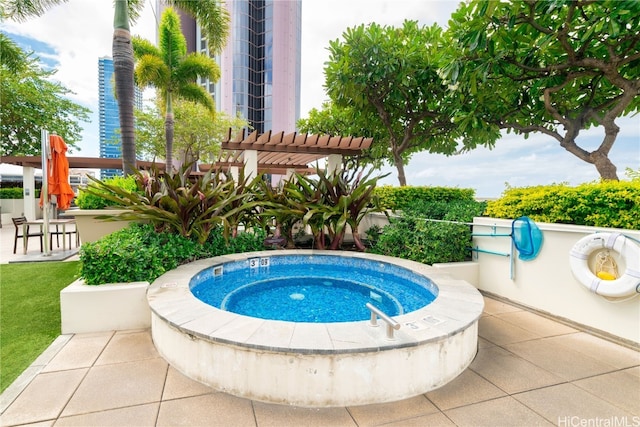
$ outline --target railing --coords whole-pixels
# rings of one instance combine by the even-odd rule
[[[378,327],[377,318],[379,317],[387,324],[386,331],[387,339],[391,340],[395,339],[394,336],[394,330],[400,330],[401,324],[396,321],[374,306],[370,303],[366,303],[366,307],[370,310],[371,314],[370,322],[370,326],[374,327]]]

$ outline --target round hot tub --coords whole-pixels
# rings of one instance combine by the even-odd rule
[[[181,266],[158,278],[149,288],[148,299],[152,313],[152,336],[159,353],[177,369],[189,377],[222,391],[255,400],[309,407],[343,406],[387,402],[415,396],[442,386],[457,376],[471,363],[477,348],[477,323],[483,308],[482,295],[468,283],[454,279],[429,266],[401,259],[363,253],[304,250],[288,250],[236,254],[202,260]],[[381,318],[373,327],[366,302],[392,319],[400,329],[392,331]]]
[[[322,255],[296,255],[288,253],[280,256],[258,257],[216,265],[202,271],[191,279],[190,288],[195,297],[214,307],[239,314],[271,320],[299,322],[326,323],[368,320],[370,313],[365,304],[370,303],[389,316],[396,316],[417,310],[432,302],[439,291],[430,279],[409,269],[389,263],[326,253]]]

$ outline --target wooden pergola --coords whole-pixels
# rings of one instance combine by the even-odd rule
[[[256,167],[248,164],[254,152],[257,166],[257,173],[285,174],[293,170],[300,173],[313,173],[316,169],[308,165],[322,158],[345,155],[349,156],[358,155],[371,146],[373,138],[344,136],[314,135],[292,132],[285,135],[284,131],[272,134],[271,130],[260,135],[255,131],[246,136],[244,129],[233,137],[230,128],[226,140],[221,142],[221,154],[213,164],[199,166],[202,172],[211,168]],[[122,158],[101,158],[68,156],[69,167],[75,169],[122,169]],[[2,156],[0,162],[26,167],[40,169],[42,164],[42,156]],[[154,162],[137,160],[138,169],[149,169]],[[156,166],[163,171],[165,164],[157,161]]]
[[[327,170],[337,170],[341,166],[342,156],[351,156],[358,155],[371,146],[373,138],[342,136],[299,134],[295,132],[290,133],[269,131],[260,135],[256,130],[248,135],[244,130],[233,137],[230,128],[226,140],[221,143],[221,153],[217,161],[210,165],[200,165],[200,171],[206,171],[211,168],[229,169],[235,175],[241,167],[245,167],[245,177],[256,176],[261,173],[288,175],[294,172],[310,174],[315,172],[315,168],[309,165],[322,158],[328,158]],[[2,156],[0,162],[24,167],[23,178],[25,193],[25,207],[34,205],[35,183],[35,169],[42,169],[42,156]],[[67,156],[70,169],[122,169],[122,158],[99,158]],[[154,162],[144,161],[137,161],[137,168],[142,169],[152,168]],[[28,218],[35,219],[35,212],[25,212]],[[155,166],[164,171],[164,163],[155,162]]]
[[[260,134],[255,130],[247,136],[244,129],[233,137],[231,128],[225,141],[221,143],[222,151],[216,162],[211,165],[200,165],[201,170],[207,170],[212,167],[217,168],[244,167],[255,173],[289,174],[292,170],[301,173],[313,173],[316,169],[308,165],[320,159],[335,156],[351,156],[361,154],[363,150],[370,148],[374,138],[343,136],[319,135],[292,132],[287,134],[283,131],[276,133],[270,131]]]
[[[69,167],[73,169],[122,169],[122,158],[106,158],[84,157],[77,157],[69,156],[67,158],[69,162]],[[0,163],[4,163],[33,168],[38,169],[42,168],[42,156],[1,156]],[[138,160],[137,165],[139,169],[149,169],[153,164],[153,162],[147,161],[142,161]],[[164,170],[164,163],[155,163],[160,169]]]

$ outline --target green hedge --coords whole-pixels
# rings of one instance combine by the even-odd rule
[[[438,202],[467,201],[473,201],[475,197],[475,190],[471,189],[465,189],[444,187],[412,186],[395,187],[390,186],[375,187],[374,194],[380,199],[381,205],[387,209],[396,210],[402,210],[411,205],[418,203]]]
[[[93,183],[88,183],[92,191],[91,193],[81,188],[79,189],[79,193],[75,200],[75,204],[81,209],[102,209],[110,207],[114,204],[106,199],[94,193],[105,193],[105,191]],[[117,176],[101,181],[106,184],[125,189],[133,192],[138,190],[138,186],[135,175],[129,175],[131,176],[123,177]]]
[[[6,188],[0,188],[0,199],[24,199],[24,191],[22,187],[10,187]],[[37,199],[40,197],[41,189],[37,188],[35,191],[34,197]]]
[[[464,199],[456,199],[449,201],[416,199],[403,207],[399,217],[391,217],[389,225],[381,229],[374,229],[374,233],[367,232],[368,237],[373,240],[371,252],[398,257],[428,264],[464,261],[470,259],[471,228],[468,224],[476,216],[481,216],[487,203]]]
[[[490,217],[511,219],[523,216],[529,216],[533,221],[552,223],[561,223],[623,229],[640,229],[640,180],[632,181],[607,181],[599,183],[588,183],[573,187],[559,184],[557,185],[510,188],[504,191],[500,199],[488,203],[485,215]]]
[[[156,232],[152,225],[135,223],[126,228],[117,231],[94,242],[84,243],[80,250],[80,259],[82,263],[81,276],[87,285],[98,285],[108,283],[145,281],[152,282],[158,277],[182,264],[198,259],[233,253],[263,250],[266,234],[261,230],[250,233],[243,233],[227,241],[222,236],[221,227],[212,231],[206,243],[202,246],[192,239],[168,232]]]
[[[23,199],[24,197],[23,192],[23,188],[21,187],[13,187],[9,188],[0,188],[0,199]]]

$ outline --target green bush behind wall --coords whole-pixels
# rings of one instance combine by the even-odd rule
[[[464,201],[473,201],[475,198],[475,190],[471,189],[466,189],[443,187],[415,186],[394,187],[390,186],[375,187],[374,195],[380,198],[380,202],[386,209],[397,210],[403,210],[417,203],[441,202]]]
[[[13,187],[9,188],[0,188],[0,199],[23,199],[24,197],[23,192],[23,188],[21,187]]]
[[[552,223],[561,223],[612,228],[633,229],[640,229],[640,179],[631,181],[607,181],[595,183],[587,183],[574,187],[561,184],[515,188],[507,188],[499,199],[488,203],[485,215],[490,217],[512,219],[522,216],[529,216],[533,221]]]

